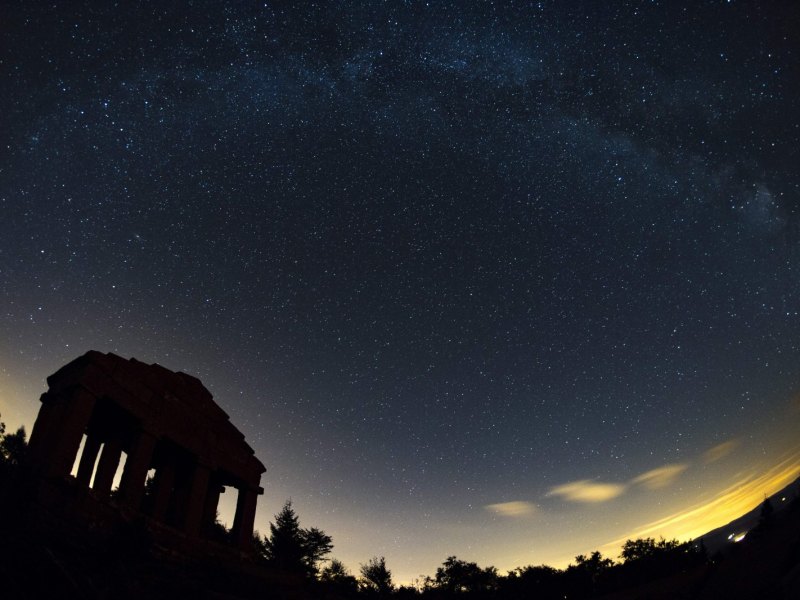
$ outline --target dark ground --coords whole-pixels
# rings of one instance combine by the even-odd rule
[[[0,492],[0,587],[4,598],[114,599],[152,598],[265,599],[295,600],[337,597],[324,587],[268,568],[243,556],[230,553],[178,552],[155,540],[143,522],[132,519],[77,520],[65,517],[59,506],[44,507],[31,501],[25,492],[5,484]],[[749,532],[742,542],[728,545],[704,564],[619,592],[596,596],[605,600],[730,599],[767,599],[790,600],[800,598],[800,499],[795,498],[786,509],[774,513],[768,521]],[[461,598],[503,598],[512,597],[537,598],[536,590],[518,590],[510,596],[501,589],[478,594],[458,593]],[[451,597],[439,590],[422,594],[438,598]],[[405,588],[403,598],[411,592]]]

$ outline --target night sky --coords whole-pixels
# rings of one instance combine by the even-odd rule
[[[256,525],[261,531],[290,497],[304,527],[317,526],[334,537],[334,554],[355,571],[373,555],[383,555],[398,582],[431,573],[450,554],[502,569],[543,562],[562,567],[572,556],[600,548],[614,558],[619,541],[637,534],[691,537],[730,520],[800,473],[796,434],[800,416],[800,9],[796,2],[176,2],[15,2],[0,6],[0,411],[9,428],[33,423],[47,375],[91,348],[188,372],[203,381],[267,466]]]

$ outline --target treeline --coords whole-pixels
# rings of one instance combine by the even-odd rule
[[[27,441],[25,428],[21,426],[13,433],[6,433],[6,425],[0,420],[0,490],[7,489],[8,487],[7,483],[13,478],[20,469],[24,461],[27,449]]]
[[[619,562],[606,557],[599,552],[577,556],[573,564],[562,570],[543,565],[518,568],[503,575],[494,567],[483,567],[450,555],[432,576],[425,576],[413,586],[395,586],[384,557],[375,557],[361,565],[357,574],[353,574],[337,559],[327,559],[333,548],[332,538],[318,529],[302,529],[291,502],[287,502],[271,524],[269,536],[254,535],[258,559],[270,567],[304,577],[317,598],[390,598],[422,597],[435,599],[458,598],[535,598],[544,600],[588,598],[625,589],[691,569],[707,561],[707,552],[701,543],[647,538],[627,541],[623,546]]]
[[[374,557],[359,566],[358,572],[354,574],[339,560],[330,558],[333,548],[333,539],[318,528],[302,528],[291,503],[287,501],[270,526],[269,535],[254,534],[254,547],[257,561],[275,573],[284,573],[292,580],[302,582],[311,598],[341,599],[425,597],[435,599],[459,598],[548,599],[582,599],[622,590],[688,570],[707,561],[706,551],[702,544],[650,538],[626,541],[618,562],[603,556],[598,552],[578,556],[565,570],[544,566],[525,566],[501,575],[495,567],[483,567],[449,555],[432,576],[424,576],[413,585],[396,585],[384,557]],[[10,434],[0,420],[0,492],[13,489],[8,483],[19,473],[28,447],[24,427]],[[210,537],[224,542],[230,533],[218,522]],[[762,528],[771,519],[772,507],[767,500],[762,510]]]

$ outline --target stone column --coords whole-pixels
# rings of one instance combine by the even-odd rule
[[[156,442],[156,438],[148,432],[141,431],[127,459],[120,484],[120,490],[123,502],[130,507],[138,511],[141,506],[146,478],[151,463]]]
[[[81,456],[76,479],[79,485],[84,488],[88,488],[93,474],[97,456],[101,446],[101,440],[97,434],[89,433],[86,438]]]
[[[106,442],[101,453],[100,458],[95,476],[93,488],[96,493],[102,497],[108,496],[110,492],[114,477],[118,468],[122,450],[120,442],[113,439]]]
[[[195,537],[199,536],[203,514],[210,477],[210,469],[204,465],[197,463],[194,468],[191,480],[189,494],[186,509],[184,528],[187,534]]]
[[[235,517],[233,527],[233,534],[234,542],[241,550],[248,551],[252,551],[252,538],[257,502],[258,492],[247,486],[243,486],[239,490]]]
[[[49,464],[49,457],[52,453],[52,448],[58,440],[58,433],[57,424],[61,421],[65,400],[49,392],[41,395],[39,411],[28,441],[28,458],[34,465]]]
[[[175,482],[166,521],[170,525],[178,529],[185,530],[187,509],[188,508],[193,474],[193,469],[184,463],[177,466],[176,473]]]
[[[72,393],[53,398],[42,404],[37,422],[42,418],[42,428],[34,424],[35,442],[32,434],[32,457],[35,464],[43,469],[46,474],[58,477],[68,477],[71,471],[82,437],[85,432],[95,406],[96,398],[83,388],[77,388]]]
[[[216,519],[219,500],[221,495],[224,491],[224,487],[217,481],[212,478],[212,480],[207,491],[201,526],[201,531],[208,529],[212,526]]]
[[[165,522],[170,500],[172,493],[175,480],[175,470],[174,465],[170,462],[166,462],[163,466],[157,469],[155,479],[155,491],[153,509],[153,517],[161,522]]]

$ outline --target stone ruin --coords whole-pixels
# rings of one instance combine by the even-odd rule
[[[110,354],[90,351],[61,368],[47,379],[49,390],[41,396],[41,407],[29,441],[29,464],[38,481],[50,483],[45,489],[50,502],[75,507],[75,498],[91,498],[81,504],[85,513],[112,505],[129,517],[142,517],[156,533],[190,542],[211,539],[220,495],[228,485],[239,490],[230,542],[243,551],[250,551],[258,495],[264,493],[259,481],[266,468],[204,386],[193,376]],[[125,454],[118,490],[112,492],[112,486]],[[77,473],[72,469],[77,460]]]

